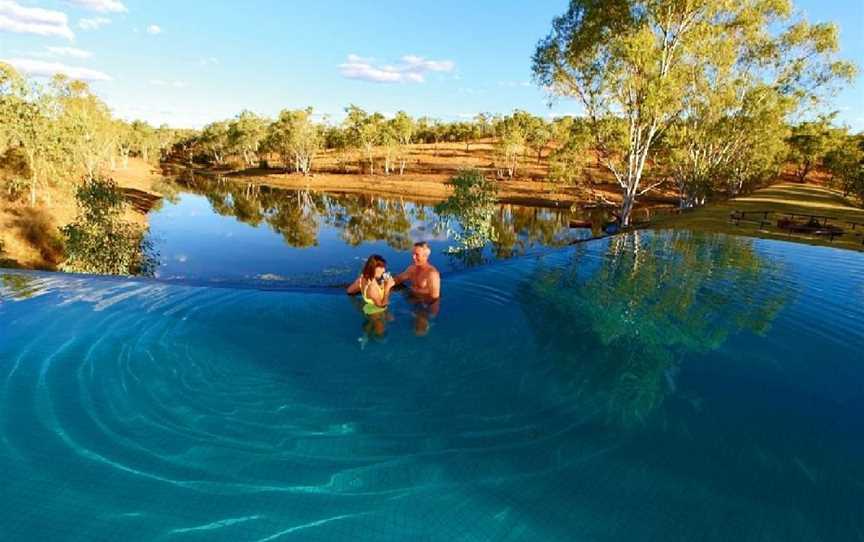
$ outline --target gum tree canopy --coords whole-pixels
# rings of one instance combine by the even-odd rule
[[[604,167],[610,171],[622,189],[621,220],[626,227],[636,199],[660,183],[643,183],[644,174],[653,161],[652,149],[668,128],[684,120],[693,121],[699,111],[688,100],[694,96],[708,96],[719,90],[714,82],[727,81],[731,72],[736,86],[722,85],[722,90],[763,86],[792,101],[788,113],[815,102],[817,90],[840,78],[848,79],[855,67],[831,58],[838,48],[836,27],[829,24],[811,25],[792,16],[792,4],[787,0],[572,0],[566,13],[554,19],[551,33],[539,42],[532,61],[535,80],[553,95],[578,99],[588,118],[594,146]],[[732,108],[740,101],[731,99]]]

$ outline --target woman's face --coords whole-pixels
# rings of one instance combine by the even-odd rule
[[[380,279],[386,270],[386,266],[380,266],[375,268],[375,275],[374,275],[376,279]]]

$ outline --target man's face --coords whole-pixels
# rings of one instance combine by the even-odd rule
[[[428,251],[423,247],[414,247],[412,253],[412,259],[415,264],[425,264],[428,260]]]

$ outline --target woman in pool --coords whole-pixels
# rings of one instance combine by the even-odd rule
[[[384,336],[387,317],[386,311],[391,291],[396,282],[386,271],[386,262],[381,256],[373,254],[367,259],[361,274],[345,291],[351,295],[360,293],[364,303],[362,309],[363,313],[367,316],[367,322],[364,327],[368,335]]]

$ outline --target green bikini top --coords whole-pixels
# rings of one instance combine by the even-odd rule
[[[387,307],[381,307],[377,305],[374,301],[367,297],[366,292],[367,288],[375,281],[371,281],[361,288],[361,296],[365,303],[363,307],[363,312],[368,315],[379,313],[385,311]],[[361,287],[362,285],[362,279],[361,281]],[[381,287],[376,284],[376,286]]]

